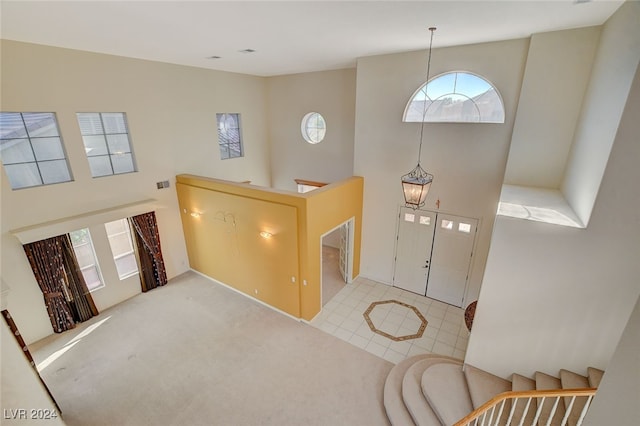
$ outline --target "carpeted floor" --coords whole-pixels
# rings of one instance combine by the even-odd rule
[[[37,364],[41,365],[41,374],[61,407],[67,425],[235,425],[388,425],[382,403],[383,382],[393,364],[310,326],[291,319],[189,271],[174,279],[166,286],[135,297],[106,311],[72,331],[49,337],[30,346]]]

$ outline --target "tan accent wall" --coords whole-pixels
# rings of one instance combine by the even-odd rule
[[[321,310],[321,235],[354,217],[353,277],[359,275],[363,177],[352,177],[303,194],[191,175],[178,175],[176,185],[186,244],[191,268],[296,317],[310,321]],[[262,230],[271,233],[272,237],[267,239],[260,237]]]

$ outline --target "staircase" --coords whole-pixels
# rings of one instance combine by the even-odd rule
[[[454,358],[433,354],[412,356],[399,363],[390,371],[384,386],[384,406],[391,424],[395,426],[412,426],[520,425],[541,426],[580,425],[603,374],[601,370],[589,368],[587,377],[562,369],[557,378],[538,371],[532,379],[514,373],[509,381],[474,367]]]

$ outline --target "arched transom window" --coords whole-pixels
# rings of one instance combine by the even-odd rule
[[[500,94],[492,84],[480,76],[466,72],[449,72],[435,77],[423,85],[414,93],[406,107],[403,118],[403,122],[463,122],[486,123],[504,123],[505,116],[503,104]]]

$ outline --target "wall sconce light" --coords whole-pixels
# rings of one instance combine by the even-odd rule
[[[274,235],[267,231],[261,231],[259,234],[262,238],[267,239],[271,238]]]

